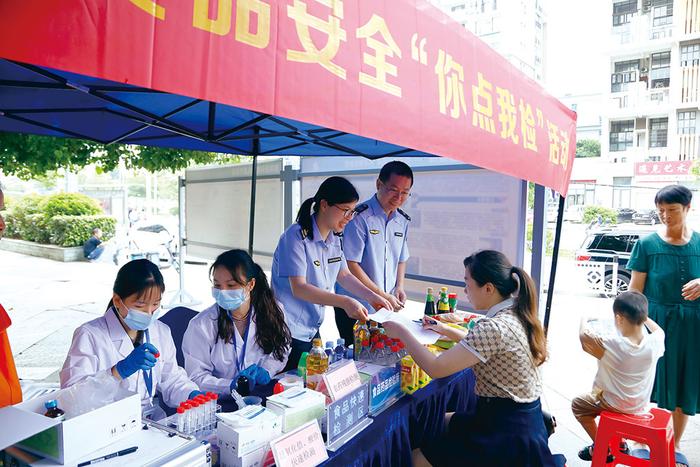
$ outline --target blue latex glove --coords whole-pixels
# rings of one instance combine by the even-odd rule
[[[265,369],[261,367],[258,366],[256,369],[255,378],[256,384],[261,385],[265,385],[270,383],[271,379],[269,372]]]
[[[159,353],[156,347],[149,343],[145,343],[132,351],[127,357],[116,364],[116,369],[123,380],[129,377],[140,370],[149,370],[155,366],[157,359],[154,355]]]
[[[254,364],[241,371],[238,376],[245,376],[249,380],[250,384],[250,389],[253,390],[256,382],[256,374],[258,370],[257,364]]]
[[[196,390],[194,391],[193,391],[189,394],[188,399],[193,399],[199,395],[206,395],[206,393],[202,391]]]

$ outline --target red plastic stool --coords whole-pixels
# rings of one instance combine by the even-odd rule
[[[650,413],[639,415],[629,415],[610,412],[605,411],[601,413],[599,425],[594,445],[592,467],[612,466],[622,464],[632,467],[643,466],[662,467],[675,466],[674,434],[672,423],[671,412],[658,408],[652,408]],[[620,451],[620,444],[625,439],[630,439],[648,445],[650,450],[650,459],[646,460],[625,454]],[[607,453],[608,447],[615,459],[610,465],[606,463]]]

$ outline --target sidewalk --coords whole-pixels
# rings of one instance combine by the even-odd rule
[[[12,347],[21,379],[56,383],[75,329],[81,324],[102,315],[112,294],[111,289],[118,268],[112,264],[94,263],[64,263],[0,251],[0,302],[8,311],[13,322],[9,332]],[[571,413],[570,404],[572,398],[590,389],[596,370],[596,360],[582,352],[578,340],[578,325],[581,314],[594,314],[601,317],[609,317],[612,301],[578,291],[577,283],[569,279],[572,266],[562,260],[554,300],[548,337],[550,356],[543,368],[545,388],[542,405],[557,417],[558,429],[550,440],[551,451],[566,454],[568,467],[591,465],[577,458],[577,451],[591,442]],[[189,265],[185,266],[186,289],[201,304],[190,307],[200,311],[212,304],[208,276],[208,265]],[[684,441],[683,451],[693,465],[700,465],[700,417],[692,417],[689,422]],[[173,267],[162,270],[167,285],[163,303],[168,304],[177,289],[178,279]],[[327,315],[320,332],[324,341],[337,338],[332,310]]]

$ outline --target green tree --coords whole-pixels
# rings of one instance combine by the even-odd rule
[[[600,157],[601,153],[601,145],[598,140],[588,139],[583,139],[576,142],[576,157],[582,158],[587,157]]]
[[[144,146],[122,145],[107,145],[85,140],[41,136],[0,132],[0,166],[5,175],[13,175],[26,180],[60,169],[74,172],[93,163],[99,171],[108,172],[118,167],[121,159],[129,170],[142,168],[152,172],[163,170],[177,171],[194,164],[235,163],[240,162],[242,156],[235,155]]]

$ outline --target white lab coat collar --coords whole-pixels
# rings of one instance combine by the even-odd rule
[[[486,318],[491,318],[501,311],[505,309],[512,308],[514,304],[514,300],[511,298],[509,298],[489,308],[486,314]]]
[[[123,357],[127,357],[134,349],[133,343],[115,313],[114,309],[111,307],[106,311],[104,316],[107,324],[109,335],[119,353]]]

